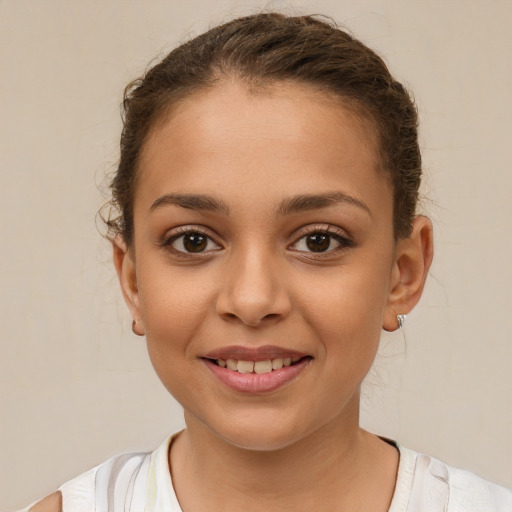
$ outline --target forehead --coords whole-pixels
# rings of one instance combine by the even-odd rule
[[[191,96],[177,105],[154,127],[145,144],[139,162],[135,210],[141,201],[146,202],[165,193],[195,192],[222,195],[237,192],[226,200],[244,203],[258,196],[261,204],[272,196],[276,201],[292,194],[326,192],[336,189],[357,196],[364,195],[371,204],[384,192],[389,193],[388,181],[380,170],[376,139],[371,123],[366,122],[338,99],[308,86],[291,83],[281,83],[255,91],[240,83],[227,81]]]

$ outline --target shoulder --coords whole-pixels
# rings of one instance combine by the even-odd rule
[[[450,489],[450,502],[455,512],[462,511],[473,512],[485,510],[489,512],[508,512],[512,511],[512,489],[506,488],[486,480],[468,471],[462,469],[446,466],[449,475]]]
[[[512,490],[488,481],[468,471],[450,466],[433,457],[400,447],[401,460],[397,482],[406,491],[408,506],[402,510],[412,511],[421,510],[456,512],[512,512]]]
[[[62,493],[63,505],[63,512],[89,512],[93,510],[107,510],[115,495],[116,499],[124,499],[135,492],[135,487],[140,487],[141,483],[145,481],[144,467],[147,467],[148,453],[127,453],[115,456],[101,464],[65,483],[58,489]]]
[[[60,486],[56,492],[37,502],[30,505],[18,512],[90,512],[94,510],[110,510],[109,505],[116,496],[116,500],[124,499],[128,496],[140,495],[141,500],[145,494],[145,483],[147,476],[147,470],[150,453],[128,453],[115,456],[101,464],[79,475]]]
[[[63,484],[55,493],[40,501],[30,505],[18,512],[90,512],[94,510],[118,510],[126,510],[125,505],[129,500],[130,505],[129,510],[144,510],[146,501],[148,485],[153,485],[151,496],[156,495],[153,491],[162,491],[166,498],[172,502],[173,489],[168,466],[168,455],[171,443],[180,432],[169,436],[154,452],[126,453],[115,456],[110,459]],[[171,510],[180,510],[176,500],[173,501]],[[156,510],[164,509],[152,507]]]
[[[56,492],[48,496],[34,505],[28,509],[31,512],[62,512],[62,495],[60,491],[56,491]]]

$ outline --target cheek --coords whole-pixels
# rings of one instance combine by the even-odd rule
[[[362,337],[363,333],[376,332],[379,336],[382,325],[382,315],[387,302],[389,278],[388,266],[384,263],[370,266],[361,261],[358,265],[348,265],[335,268],[331,271],[312,275],[302,281],[300,288],[296,290],[296,296],[305,317],[321,331],[326,331],[334,335],[337,331],[340,335],[350,332],[358,337]]]
[[[198,383],[190,377],[198,364],[193,351],[195,337],[209,314],[212,302],[212,294],[201,279],[186,278],[178,272],[160,268],[158,273],[142,273],[139,291],[141,314],[145,326],[148,353],[156,373],[167,390],[181,403],[186,403],[186,397],[195,392],[202,393]]]
[[[194,334],[205,320],[213,306],[214,290],[210,280],[202,277],[202,273],[191,269],[172,269],[159,267],[153,272],[149,267],[139,274],[140,280],[139,293],[141,312],[150,351],[169,352],[186,350],[193,339]]]
[[[301,314],[319,340],[319,348],[326,364],[334,371],[339,373],[339,380],[362,380],[370,367],[377,351],[381,335],[383,316],[386,304],[389,279],[388,262],[376,262],[372,267],[361,261],[360,264],[342,266],[329,273],[304,282],[299,293]]]

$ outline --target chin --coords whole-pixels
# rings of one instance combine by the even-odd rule
[[[296,437],[292,436],[290,432],[280,433],[275,430],[271,431],[267,429],[265,433],[260,430],[252,432],[243,432],[229,433],[229,436],[222,436],[223,440],[232,445],[243,450],[263,452],[273,452],[282,450],[292,445],[300,439],[300,436]]]
[[[307,436],[311,433],[303,428],[299,430],[296,426],[300,425],[304,426],[304,422],[295,421],[291,422],[265,417],[256,422],[254,418],[245,418],[241,421],[230,422],[228,425],[207,425],[210,431],[225,442],[240,449],[252,451],[269,452],[281,450],[286,448],[296,443]]]

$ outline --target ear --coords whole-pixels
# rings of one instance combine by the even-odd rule
[[[433,256],[433,230],[431,221],[423,216],[419,216],[414,219],[412,233],[408,238],[399,240],[397,244],[395,258],[391,275],[389,295],[383,318],[383,328],[387,331],[395,331],[398,327],[397,314],[408,314],[418,302],[422,294]]]
[[[131,313],[133,321],[132,325],[132,329],[135,334],[142,336],[145,334],[144,327],[141,316],[135,262],[132,248],[127,247],[122,237],[118,235],[113,239],[113,258],[123,295],[126,303]]]

